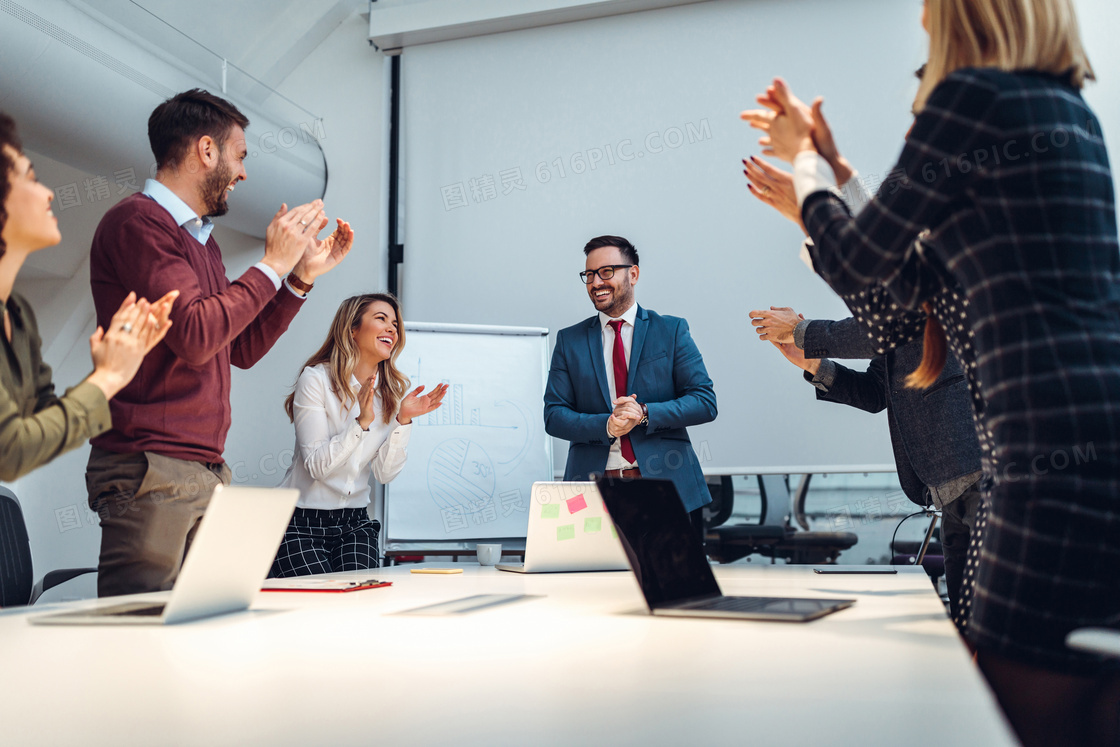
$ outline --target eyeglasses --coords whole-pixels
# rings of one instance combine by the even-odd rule
[[[617,269],[628,268],[636,266],[632,264],[621,264],[617,265],[609,265],[601,267],[596,270],[589,270],[579,273],[581,278],[585,284],[592,284],[596,275],[603,280],[608,280],[613,277]]]

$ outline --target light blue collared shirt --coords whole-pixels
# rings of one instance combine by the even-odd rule
[[[147,179],[142,192],[153,199],[162,207],[168,211],[175,222],[183,228],[202,245],[206,244],[213,229],[213,221],[208,217],[199,217],[183,200],[167,187],[155,179]]]
[[[214,226],[213,221],[208,217],[200,217],[175,193],[157,180],[147,178],[142,193],[151,198],[167,211],[176,223],[184,229],[204,247],[207,243]],[[263,262],[253,265],[264,272],[278,291],[282,281],[274,270]],[[292,289],[293,294],[303,296]]]

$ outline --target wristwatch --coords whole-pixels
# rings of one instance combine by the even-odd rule
[[[314,283],[307,283],[294,274],[294,272],[289,272],[286,278],[290,286],[306,296],[314,287]]]
[[[648,426],[648,407],[644,404],[639,404],[642,408],[643,413],[643,417],[639,424],[641,426]]]

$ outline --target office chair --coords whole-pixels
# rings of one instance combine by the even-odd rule
[[[849,532],[799,531],[790,526],[791,500],[789,490],[788,475],[759,475],[758,480],[763,509],[759,523],[728,526],[712,525],[707,532],[706,545],[709,557],[721,563],[729,563],[752,554],[759,554],[772,560],[782,558],[793,564],[817,564],[834,562],[841,552],[850,548],[858,542],[858,536]],[[810,476],[806,475],[798,489],[795,502],[801,515],[795,518],[805,528],[809,527],[804,515],[804,502]],[[724,492],[733,497],[733,492],[729,489]]]
[[[30,544],[25,522],[18,499],[9,489],[0,487],[0,607],[31,605],[47,590],[78,576],[97,572],[97,568],[65,569],[48,572],[38,583],[33,583],[34,578]]]

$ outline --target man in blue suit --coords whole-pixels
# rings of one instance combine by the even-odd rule
[[[546,433],[570,442],[564,480],[588,480],[593,474],[629,478],[672,479],[685,506],[697,523],[700,508],[712,501],[686,428],[714,420],[717,414],[713,385],[684,319],[661,315],[636,305],[634,290],[640,275],[638,254],[632,243],[619,236],[602,236],[587,242],[585,270],[581,275],[597,314],[558,333],[546,389],[544,414]]]

